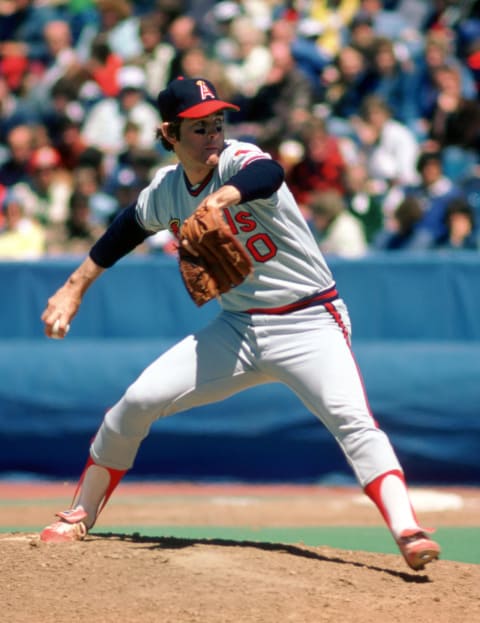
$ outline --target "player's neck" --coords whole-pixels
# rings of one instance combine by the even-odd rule
[[[206,166],[191,168],[193,167],[184,167],[185,177],[190,186],[193,187],[200,185],[212,175],[213,167],[204,167]]]
[[[190,193],[195,195],[201,192],[209,182],[213,175],[213,169],[211,169],[203,179],[196,183],[192,183],[184,171],[184,176],[185,182]]]

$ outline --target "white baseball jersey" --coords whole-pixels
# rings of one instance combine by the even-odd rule
[[[272,308],[281,307],[334,286],[332,275],[307,224],[286,184],[282,184],[279,190],[267,199],[261,199],[243,203],[223,211],[232,230],[250,254],[254,265],[253,275],[235,288],[221,297],[220,304],[227,311],[243,311],[253,308]],[[166,166],[159,170],[150,185],[141,192],[137,204],[137,218],[145,229],[153,231],[169,229],[176,235],[181,224],[196,208],[203,199],[223,185],[235,174],[254,160],[271,157],[253,144],[229,139],[219,159],[219,164],[206,181],[193,188],[189,185],[181,165]]]

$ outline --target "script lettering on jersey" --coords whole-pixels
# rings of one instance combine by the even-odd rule
[[[178,241],[180,238],[180,220],[177,218],[175,219],[170,220],[169,225],[169,229]]]
[[[243,209],[232,215],[228,209],[224,209],[223,212],[227,222],[233,234],[238,236],[239,232],[246,233],[253,233],[253,235],[249,236],[244,244],[246,248],[257,262],[263,263],[273,258],[277,253],[278,249],[271,237],[266,232],[256,232],[258,225],[251,213]]]

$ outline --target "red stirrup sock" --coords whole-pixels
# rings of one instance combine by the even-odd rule
[[[105,466],[99,465],[89,456],[76,488],[72,502],[72,509],[77,505],[82,506],[89,515],[88,527],[92,526],[103,509],[121,480],[128,470],[121,470],[115,469]]]
[[[417,518],[409,497],[405,480],[403,473],[399,470],[392,470],[381,475],[368,484],[364,489],[365,494],[374,502],[394,536],[398,538],[404,530],[419,528]]]

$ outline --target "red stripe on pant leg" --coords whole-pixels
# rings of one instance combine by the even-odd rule
[[[337,324],[341,329],[345,339],[350,349],[350,340],[349,333],[344,323],[340,313],[338,312],[333,303],[327,303],[324,305],[334,319]]]
[[[341,315],[335,307],[333,303],[327,303],[324,305],[342,331],[344,337],[353,359],[359,377],[368,411],[377,428],[380,428],[378,423],[374,417],[370,407],[366,390],[362,374],[351,347],[350,336],[348,330],[343,321]]]

